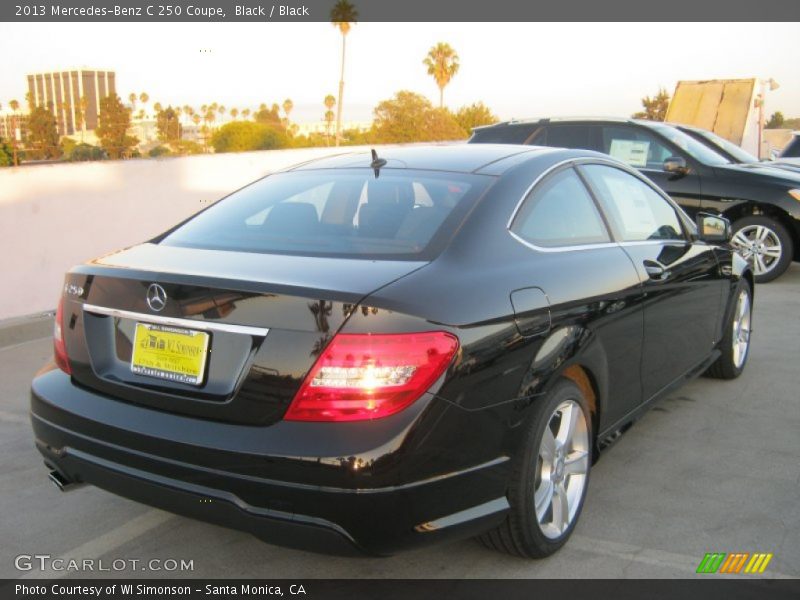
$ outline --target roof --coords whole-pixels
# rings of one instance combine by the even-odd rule
[[[563,116],[561,117],[531,118],[515,119],[477,127],[473,128],[473,130],[489,129],[495,127],[510,126],[530,124],[541,124],[553,122],[576,122],[599,121],[626,122],[639,122],[640,120],[631,118],[614,116],[605,117],[603,116]]]
[[[379,157],[387,161],[385,168],[400,168],[470,173],[480,173],[497,175],[523,160],[552,152],[555,149],[511,144],[478,144],[458,144],[421,145],[390,147],[377,147],[376,151]],[[288,170],[331,169],[336,168],[369,168],[372,160],[370,152],[350,152],[314,160],[292,167]],[[507,167],[501,166],[507,162]]]

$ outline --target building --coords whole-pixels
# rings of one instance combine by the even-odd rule
[[[0,110],[0,139],[11,141],[21,142],[26,134],[28,121],[28,114],[22,111]]]
[[[92,131],[97,127],[101,99],[116,93],[115,71],[79,68],[70,70],[32,74],[28,75],[29,101],[35,106],[42,106],[49,109],[56,118],[59,135],[71,135],[81,131]]]

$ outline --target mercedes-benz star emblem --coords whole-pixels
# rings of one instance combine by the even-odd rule
[[[163,310],[166,305],[167,299],[167,295],[163,287],[158,284],[154,283],[148,287],[146,298],[147,303],[150,309],[156,312]]]

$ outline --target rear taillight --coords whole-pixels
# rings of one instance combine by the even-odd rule
[[[285,415],[285,420],[302,421],[351,421],[381,418],[399,412],[417,400],[446,370],[459,346],[458,338],[446,332],[424,332],[409,334],[340,334],[335,336],[311,369]]]
[[[67,374],[71,374],[71,370],[64,340],[64,332],[63,307],[64,301],[63,297],[59,301],[54,322],[54,358],[58,367]]]

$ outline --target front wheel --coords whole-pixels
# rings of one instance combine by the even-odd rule
[[[733,225],[733,235],[730,243],[752,266],[756,283],[765,283],[775,279],[784,273],[792,261],[794,250],[791,236],[785,227],[777,221],[771,218],[763,216],[749,216],[736,221]]]
[[[514,457],[514,468],[507,496],[511,507],[505,522],[479,538],[483,544],[493,549],[524,557],[541,558],[551,555],[564,545],[572,533],[581,511],[588,485],[591,462],[592,438],[591,421],[587,403],[580,390],[573,382],[565,379],[558,382],[548,394],[539,401],[528,421],[524,444],[518,456]]]
[[[739,376],[744,370],[749,354],[751,330],[752,308],[752,291],[747,281],[742,280],[737,284],[732,310],[725,323],[724,335],[721,344],[721,355],[709,368],[706,373],[709,376],[721,379],[733,379]]]

